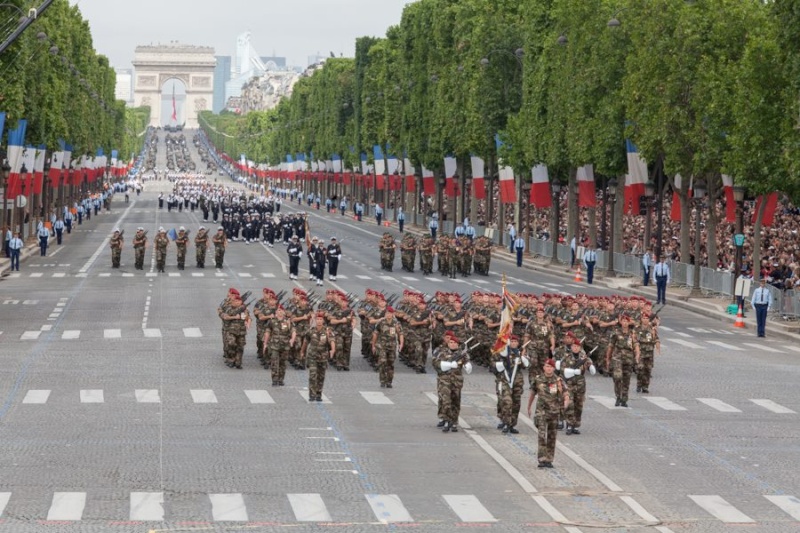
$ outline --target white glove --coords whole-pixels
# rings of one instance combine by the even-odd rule
[[[574,375],[577,376],[582,374],[582,370],[580,369],[575,369],[574,371]]]
[[[496,369],[498,372],[502,372],[505,371],[505,367],[503,363],[503,362],[498,361],[495,365]]]
[[[561,370],[561,360],[557,360],[556,363],[556,370],[559,371]]]
[[[338,260],[341,260],[342,259],[342,255],[340,253],[337,257]]]
[[[471,362],[468,362],[464,365],[464,369],[467,374],[471,374],[473,368]]]
[[[448,371],[454,368],[455,364],[447,361],[443,361],[442,363],[441,361],[441,370],[444,372]]]
[[[246,319],[247,316],[245,312],[242,312],[241,314],[241,318],[242,320]]]
[[[529,368],[530,366],[530,360],[527,356],[523,356],[521,359],[524,368]]]
[[[514,365],[520,365],[521,363],[521,359],[520,357],[516,357],[514,360]]]
[[[595,375],[596,373],[596,369],[595,365],[592,364],[589,369],[589,371],[591,375]]]

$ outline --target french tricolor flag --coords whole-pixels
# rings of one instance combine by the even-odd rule
[[[577,168],[577,172],[576,174],[578,186],[578,191],[579,207],[594,208],[596,204],[595,179],[592,164],[588,164]]]
[[[647,164],[640,155],[636,146],[630,140],[626,140],[626,145],[628,168],[628,173],[626,177],[624,193],[624,213],[629,214],[636,212],[638,214],[638,206],[639,198],[645,194],[645,184],[648,178]]]
[[[778,203],[778,192],[772,192],[766,196],[766,204],[764,207],[764,211],[762,221],[762,227],[770,227],[773,225]],[[756,197],[756,202],[751,221],[752,224],[755,224],[756,218],[762,203],[765,199],[764,195]]]
[[[23,162],[24,142],[25,134],[27,126],[27,121],[23,119],[18,121],[17,128],[8,132],[8,150],[7,152],[8,162],[11,168],[7,185],[6,198],[12,199],[21,194],[22,188],[21,179],[20,175]]]
[[[500,198],[501,202],[506,203],[515,203],[517,200],[515,185],[515,181],[513,168],[509,166],[502,166],[499,170]]]
[[[46,158],[46,145],[40,145],[35,151],[33,193],[38,194],[42,193],[44,177],[44,169]]]
[[[445,195],[448,197],[456,197],[458,193],[455,181],[455,176],[457,169],[457,162],[455,156],[449,155],[444,158],[445,180]]]
[[[431,196],[436,194],[436,187],[434,173],[423,165],[422,168],[422,172],[423,190],[426,195],[431,195]]]
[[[27,146],[23,152],[23,164],[25,171],[22,194],[27,196],[33,194],[34,177],[35,171],[36,153],[37,149],[33,146]]]
[[[671,220],[676,222],[680,222],[682,218],[681,213],[681,201],[679,192],[683,186],[682,177],[679,173],[674,176],[673,187],[673,198],[670,216]],[[691,198],[691,181],[687,193],[687,198]]]
[[[50,178],[53,189],[59,185],[58,181],[61,175],[63,169],[64,155],[63,151],[58,151],[51,154],[50,169],[48,174]]]
[[[479,200],[485,199],[486,195],[485,184],[485,161],[481,158],[474,155],[470,157],[473,188],[474,197]]]
[[[386,165],[385,161],[382,147],[379,145],[373,145],[373,151],[375,170],[376,175],[383,175],[386,169]]]
[[[552,205],[552,201],[548,170],[547,165],[541,164],[532,168],[532,183],[530,191],[529,203],[536,208],[550,208]]]
[[[405,180],[405,186],[406,192],[414,192],[416,187],[415,170],[409,158],[405,157],[403,161]]]

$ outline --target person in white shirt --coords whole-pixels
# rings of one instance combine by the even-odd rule
[[[525,241],[521,235],[515,239],[512,244],[513,247],[516,252],[516,261],[517,267],[521,267],[523,260],[523,252],[525,248]]]
[[[651,270],[653,262],[651,254],[649,250],[643,254],[642,259],[643,286],[648,286],[650,280],[651,274]]]
[[[53,227],[56,235],[58,245],[62,244],[63,231],[65,227],[64,221],[59,218],[53,223]]]
[[[666,294],[666,288],[670,280],[670,269],[663,258],[659,258],[657,263],[654,268],[654,272],[657,288],[657,300],[656,304],[666,304],[665,296]]]
[[[438,222],[438,213],[433,213],[430,220],[429,224],[429,228],[432,239],[436,242],[436,238],[438,227],[439,227]]]
[[[509,248],[511,253],[514,253],[514,242],[517,236],[516,228],[513,223],[509,223],[507,230],[509,237]]]
[[[575,236],[573,236],[570,242],[571,257],[570,268],[574,268],[574,264],[576,259],[577,247],[577,241]]]
[[[22,248],[24,244],[20,237],[19,232],[15,232],[13,237],[9,240],[9,245],[11,264],[11,271],[19,271],[19,265],[20,253]]]
[[[48,242],[50,235],[50,231],[45,225],[40,222],[37,233],[39,239],[40,251],[40,256],[46,256]]]
[[[751,307],[756,311],[757,325],[757,337],[765,337],[765,327],[768,313],[771,307],[772,301],[772,297],[770,292],[766,285],[766,280],[763,276],[760,280],[760,285],[754,292],[751,301]]]
[[[593,281],[594,269],[596,264],[597,258],[597,252],[595,251],[593,246],[589,245],[583,256],[583,263],[586,269],[587,273],[587,283],[592,285]]]

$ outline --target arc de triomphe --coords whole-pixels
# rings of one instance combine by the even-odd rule
[[[203,110],[211,110],[213,101],[214,71],[216,63],[213,47],[196,46],[173,43],[164,45],[138,46],[135,50],[135,57],[133,63],[135,69],[134,106],[151,106],[150,126],[161,126],[161,95],[164,84],[170,79],[180,79],[186,87],[186,99],[183,112],[186,128],[198,128],[198,113]]]

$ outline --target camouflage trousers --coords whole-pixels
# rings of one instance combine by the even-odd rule
[[[112,248],[111,252],[112,260],[112,267],[117,269],[120,265],[121,255],[121,249],[119,248]]]
[[[138,248],[135,248],[135,268],[137,269],[141,269],[143,268],[144,256],[145,249],[142,247]]]
[[[225,358],[226,362],[233,364],[241,367],[243,354],[246,343],[246,332],[237,333],[229,330],[225,332]]]
[[[206,251],[206,247],[198,245],[196,248],[196,260],[197,266],[203,267],[205,262]]]
[[[556,445],[558,419],[558,415],[551,415],[537,411],[534,420],[538,433],[538,449],[537,454],[539,462],[553,462]]]
[[[262,361],[265,361],[268,365],[269,361],[269,354],[265,353],[263,339],[267,326],[267,322],[257,321],[256,327],[257,333],[257,358]]]
[[[464,275],[468,275],[471,273],[473,264],[473,259],[472,255],[467,254],[460,257],[460,272]]]
[[[223,268],[223,265],[225,252],[224,248],[220,247],[215,247],[215,268]]]
[[[317,354],[308,354],[308,379],[309,397],[313,398],[322,394],[326,374],[326,370],[328,365],[327,360],[327,355],[324,351]]]
[[[336,334],[336,341],[335,366],[347,369],[350,367],[350,355],[352,343],[352,333],[350,332],[346,334]]]
[[[586,382],[584,376],[578,376],[566,381],[567,387],[569,392],[570,402],[566,412],[566,419],[567,423],[574,428],[579,428],[581,425],[582,413],[584,406],[586,394]]]
[[[272,382],[283,382],[285,377],[286,366],[289,350],[289,346],[281,343],[271,343],[268,348],[269,352],[269,357]]]
[[[361,353],[365,358],[370,359],[371,355],[371,332],[369,328],[365,327],[361,327]]]
[[[463,385],[463,376],[455,374],[448,373],[439,374],[437,378],[437,385],[439,412],[439,418],[453,425],[458,424],[461,404],[461,392]]]
[[[416,254],[412,252],[402,252],[401,257],[402,267],[408,271],[413,272],[415,266]]]
[[[628,398],[631,376],[633,370],[633,366],[629,361],[616,360],[612,360],[611,365],[611,369],[614,383],[615,397],[627,403]]]
[[[490,356],[490,347],[493,341],[490,341],[488,335],[481,335],[477,337],[479,344],[471,353],[470,359],[476,364],[482,366],[486,366],[489,364]]]
[[[519,370],[514,378],[513,386],[506,380],[505,376],[501,376],[497,383],[498,415],[501,421],[510,427],[516,427],[521,406],[521,399],[524,387],[524,379],[522,374]]]
[[[433,269],[433,255],[428,253],[421,253],[420,256],[420,266],[423,273],[428,274],[432,273]]]
[[[186,250],[184,247],[181,251],[180,247],[177,252],[177,266],[181,268],[183,268],[185,264]]]
[[[439,254],[438,257],[438,271],[444,275],[449,275],[450,271],[450,263],[446,255]]]
[[[383,252],[380,254],[381,266],[382,269],[390,269],[393,267],[394,257],[394,253]]]
[[[157,270],[165,270],[166,251],[158,250],[157,248],[156,253],[156,264]]]
[[[381,385],[391,385],[394,377],[395,347],[391,346],[392,347],[377,347],[377,361],[379,374],[379,378]]]
[[[654,365],[654,357],[651,355],[648,356],[643,354],[640,360],[640,364],[636,366],[637,388],[648,389],[650,383],[652,372]]]
[[[412,347],[410,365],[416,369],[425,369],[427,364],[427,355],[430,348],[430,342],[422,337],[414,340],[408,344]]]
[[[300,342],[296,342],[288,351],[287,362],[293,366],[301,367],[305,367],[305,360],[306,354],[302,352],[302,346]],[[301,332],[298,332],[298,338],[302,338]]]

